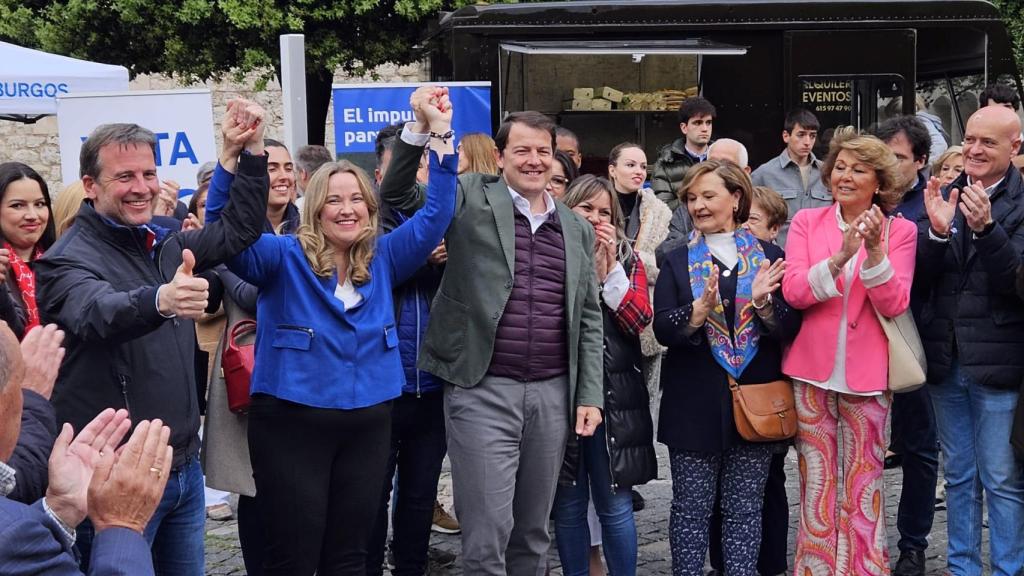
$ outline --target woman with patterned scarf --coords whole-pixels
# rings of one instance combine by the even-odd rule
[[[670,542],[674,575],[702,575],[709,538],[709,521],[720,484],[723,519],[721,543],[726,574],[739,576],[756,576],[764,487],[772,454],[770,444],[743,441],[735,427],[729,380],[734,379],[740,386],[781,380],[782,346],[799,330],[800,316],[785,303],[780,287],[785,267],[781,248],[759,240],[740,225],[749,217],[753,187],[746,173],[730,161],[707,161],[691,168],[680,188],[680,201],[686,205],[695,229],[690,242],[671,251],[665,257],[654,293],[654,334],[668,348],[661,371],[663,390],[657,440],[669,446],[673,493],[670,516]]]
[[[50,198],[46,183],[38,173],[27,165],[17,162],[0,163],[0,316],[20,339],[32,328],[40,324],[39,311],[35,291],[35,276],[29,264],[41,255],[56,240]]]

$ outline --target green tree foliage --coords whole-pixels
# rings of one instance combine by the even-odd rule
[[[232,70],[239,75],[255,70],[266,71],[265,77],[279,71],[279,35],[289,33],[303,33],[306,41],[308,111],[311,142],[321,142],[334,69],[340,68],[359,75],[383,63],[409,63],[422,56],[418,43],[427,30],[427,22],[443,10],[450,10],[469,4],[472,0],[9,0],[0,0],[0,39],[54,53],[126,66],[132,76],[149,73],[173,74],[185,82],[209,80]]]

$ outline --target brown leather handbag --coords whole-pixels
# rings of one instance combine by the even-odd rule
[[[753,442],[771,442],[785,440],[795,436],[797,429],[797,420],[795,408],[795,399],[792,382],[788,379],[759,384],[749,384],[741,386],[729,375],[729,387],[732,394],[734,419],[737,430],[744,439]]]
[[[228,404],[230,411],[245,414],[249,408],[251,379],[254,363],[254,343],[251,338],[247,339],[247,343],[239,343],[243,337],[255,333],[257,325],[255,321],[246,319],[238,321],[230,327],[226,334],[226,344],[223,349],[221,361],[221,366],[227,391]]]

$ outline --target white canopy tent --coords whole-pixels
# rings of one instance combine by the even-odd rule
[[[128,91],[128,71],[125,67],[91,62],[30,49],[0,41],[0,100],[0,119],[33,122],[43,116],[57,113],[56,96],[88,92]]]

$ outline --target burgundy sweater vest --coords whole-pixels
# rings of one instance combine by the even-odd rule
[[[556,211],[533,234],[528,219],[516,210],[515,215],[515,260],[513,288],[497,327],[493,354],[488,374],[528,382],[552,378],[568,372],[568,351],[565,306],[565,250],[561,224]]]

